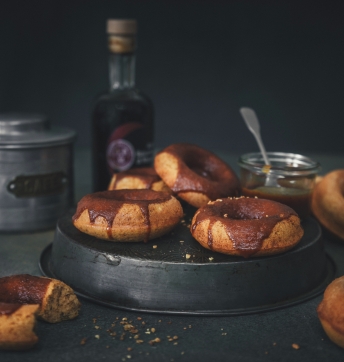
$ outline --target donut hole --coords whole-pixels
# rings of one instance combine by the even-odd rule
[[[187,153],[184,157],[184,162],[187,168],[188,168],[197,175],[202,177],[208,180],[217,182],[221,180],[221,173],[219,169],[214,167],[214,161],[208,157],[210,156],[208,154],[206,158],[204,155],[196,155],[193,153]]]

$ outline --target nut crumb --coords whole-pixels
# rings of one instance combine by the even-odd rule
[[[160,343],[161,342],[160,338],[156,338],[148,342],[150,345],[155,345],[153,344]]]
[[[92,319],[94,324],[95,322],[96,324],[97,319],[95,318]]]
[[[97,339],[100,339],[100,335],[95,335],[96,340]]]
[[[142,320],[142,317],[137,317],[137,320]]]
[[[145,341],[137,339],[136,342],[137,344],[141,344]]]
[[[298,350],[300,347],[298,344],[294,343],[292,344],[292,348]]]
[[[174,342],[173,345],[178,345],[178,342]]]
[[[192,325],[187,326],[190,328],[192,328]]]
[[[215,259],[213,257],[209,257],[209,261],[213,261]]]
[[[223,335],[227,335],[227,333],[225,332],[223,333],[221,334]]]
[[[100,327],[96,325],[94,328],[96,329],[100,329]]]
[[[156,331],[156,329],[154,327],[149,330],[153,333],[157,332]]]
[[[134,326],[130,324],[125,324],[123,327],[125,331],[128,331],[134,329]]]
[[[180,240],[180,243],[184,243],[184,240]]]
[[[85,344],[87,340],[86,336],[85,338],[82,338],[80,342],[81,345],[85,345]]]
[[[186,259],[190,259],[191,255],[189,254],[187,254],[185,255]]]
[[[156,249],[158,246],[157,245],[153,245],[153,249]]]
[[[122,320],[123,321],[127,321],[127,317],[123,317]]]

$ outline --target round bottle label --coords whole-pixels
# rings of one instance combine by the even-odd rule
[[[130,168],[133,164],[135,160],[135,149],[131,143],[123,139],[117,139],[110,142],[107,149],[107,162],[110,168],[115,171],[124,171]]]

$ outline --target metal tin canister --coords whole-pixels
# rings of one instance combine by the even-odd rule
[[[36,231],[55,227],[57,219],[70,209],[74,202],[73,157],[73,142],[76,136],[75,131],[65,128],[57,128],[51,127],[49,121],[45,116],[29,114],[9,114],[0,114],[0,231]]]

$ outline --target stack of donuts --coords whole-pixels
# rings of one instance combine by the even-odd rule
[[[113,175],[108,190],[87,195],[80,200],[73,218],[73,222],[76,228],[83,232],[101,239],[124,242],[147,241],[167,233],[177,225],[183,216],[183,202],[196,208],[190,229],[192,235],[203,247],[222,253],[246,257],[268,255],[284,252],[297,244],[303,235],[299,217],[291,208],[273,201],[240,197],[240,181],[230,166],[214,154],[196,145],[182,143],[171,145],[159,152],[154,158],[154,167],[148,168],[133,169]]]

